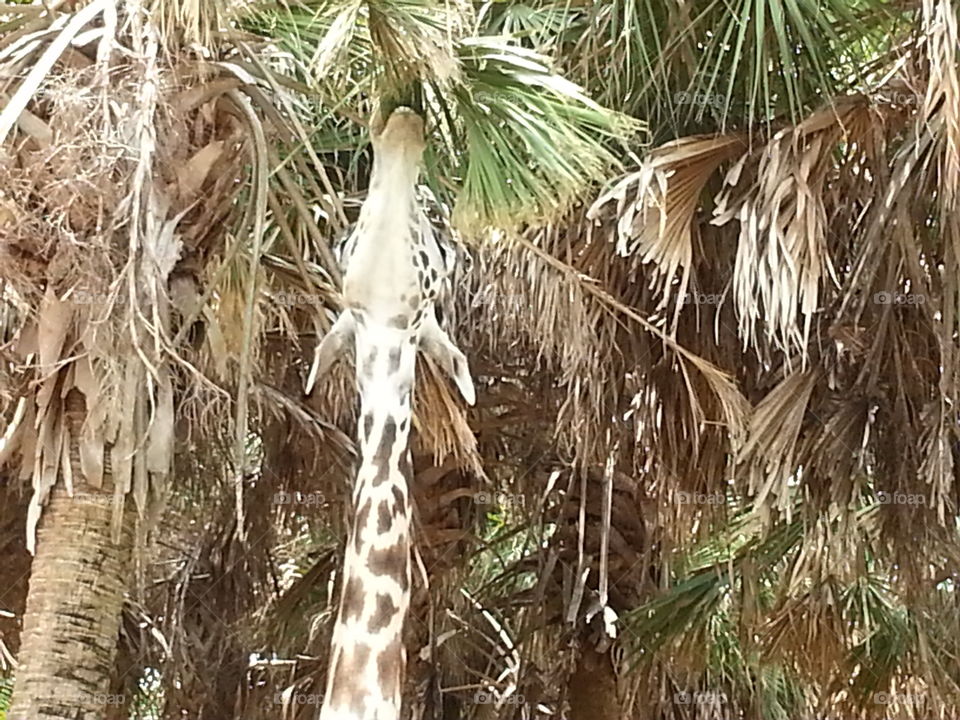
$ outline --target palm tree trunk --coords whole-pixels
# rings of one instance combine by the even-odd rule
[[[119,544],[111,538],[113,489],[105,468],[103,489],[82,484],[77,449],[72,447],[71,460],[75,485],[74,497],[69,497],[60,480],[54,487],[37,529],[37,541],[26,605],[12,706],[7,716],[8,720],[105,720],[108,707],[124,701],[111,693],[122,608],[132,548],[132,530],[125,522]],[[77,431],[84,412],[70,410],[71,424]]]
[[[609,654],[598,653],[590,643],[584,643],[574,672],[569,681],[568,692],[571,720],[620,720],[622,714],[618,698],[616,675]]]

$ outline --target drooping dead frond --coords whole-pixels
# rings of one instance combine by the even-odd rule
[[[449,456],[454,458],[460,467],[467,469],[478,477],[484,477],[483,462],[477,451],[476,440],[465,415],[456,398],[447,387],[445,376],[428,360],[422,357],[421,368],[427,372],[422,373],[422,380],[418,387],[422,393],[417,395],[414,416],[414,425],[424,445],[432,450],[435,462],[441,463]]]
[[[639,170],[626,176],[598,198],[586,215],[591,219],[598,219],[604,206],[616,200],[616,241],[617,254],[624,257],[636,257],[639,263],[654,265],[655,275],[649,280],[660,298],[657,310],[667,307],[676,291],[676,299],[672,326],[675,330],[679,313],[688,291],[694,250],[692,237],[696,215],[707,182],[720,166],[743,149],[743,139],[739,136],[705,136],[683,138],[652,150],[645,158]]]
[[[834,170],[833,152],[840,141],[855,146],[862,144],[861,134],[870,128],[871,106],[855,99],[812,115],[795,127],[778,131],[766,146],[756,149],[756,168],[744,168],[753,161],[749,153],[733,166],[726,178],[727,189],[718,196],[713,223],[721,226],[735,219],[739,222],[740,234],[733,284],[733,299],[739,318],[739,332],[745,343],[751,343],[761,317],[765,338],[788,355],[797,351],[806,364],[813,317],[819,307],[824,285],[834,273],[827,247],[827,213],[824,202],[825,187]]]
[[[786,514],[788,523],[793,502],[788,486],[798,469],[796,450],[811,395],[818,378],[817,371],[797,371],[790,374],[759,403],[751,415],[749,431],[738,460],[741,465],[748,473],[748,492],[752,495],[757,506],[761,507],[769,500],[777,505],[778,513]]]
[[[930,64],[929,76],[921,118],[931,119],[936,115],[943,124],[942,139],[943,147],[942,170],[944,181],[942,187],[945,207],[956,207],[960,193],[960,94],[960,74],[957,67],[957,48],[960,37],[958,29],[957,8],[952,0],[923,0],[923,23],[929,48],[926,59]]]

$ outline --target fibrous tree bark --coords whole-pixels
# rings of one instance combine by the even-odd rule
[[[101,488],[75,481],[82,477],[76,444],[71,448],[69,467],[65,463],[37,527],[35,552],[22,631],[15,690],[8,720],[104,720],[109,707],[126,703],[125,697],[111,693],[123,601],[128,581],[133,535],[130,522],[122,522],[118,540],[112,530],[114,492],[106,467]],[[78,437],[84,414],[82,398],[73,390],[65,414],[74,438]],[[64,481],[64,475],[69,472],[74,480],[72,497]]]

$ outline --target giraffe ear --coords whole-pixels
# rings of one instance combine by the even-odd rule
[[[458,349],[448,335],[439,325],[432,309],[424,315],[420,329],[419,338],[419,347],[437,363],[455,383],[467,404],[471,406],[475,405],[475,390],[466,358],[462,352]]]
[[[346,310],[341,313],[330,330],[316,347],[313,363],[306,383],[305,394],[309,395],[312,390],[318,376],[325,373],[343,353],[344,348],[353,338],[355,329],[352,311]]]

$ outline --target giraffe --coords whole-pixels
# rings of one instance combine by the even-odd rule
[[[402,633],[410,596],[411,498],[412,468],[408,445],[417,350],[423,350],[451,377],[469,406],[475,403],[475,391],[466,359],[438,323],[434,304],[450,270],[415,192],[425,142],[423,118],[407,107],[396,108],[381,128],[372,128],[374,160],[368,195],[361,209],[359,220],[343,251],[343,310],[318,346],[305,389],[309,394],[317,378],[353,345],[360,405],[357,433],[361,458],[352,493],[353,521],[346,548],[339,606],[333,633],[326,689],[318,720],[399,720],[405,660]]]

